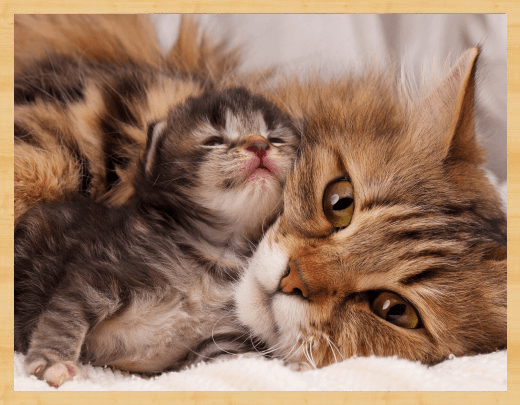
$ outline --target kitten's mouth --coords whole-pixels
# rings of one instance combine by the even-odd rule
[[[267,167],[261,164],[262,165],[260,165],[253,171],[257,171],[262,170],[266,171],[271,174],[272,174],[270,169]]]
[[[260,165],[250,173],[247,177],[246,181],[253,181],[262,179],[266,179],[274,177],[272,173],[267,167]]]
[[[274,174],[272,170],[262,162],[258,162],[260,163],[251,167],[246,172],[246,181],[255,178],[271,177],[275,175]]]
[[[279,181],[276,174],[279,170],[276,164],[268,157],[264,157],[260,159],[256,157],[249,161],[243,169],[244,177],[244,181],[247,183],[255,183],[260,182],[265,185],[270,182],[274,179]]]

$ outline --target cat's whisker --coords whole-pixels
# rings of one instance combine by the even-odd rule
[[[338,363],[338,361],[334,350],[331,344],[329,339],[327,338],[326,337],[326,341],[332,353],[334,358],[334,362],[337,363]]]
[[[313,349],[314,345],[312,340],[309,340],[308,343],[308,348],[309,356],[311,360],[311,365],[316,369],[317,367],[315,362]]]
[[[310,349],[308,348],[307,343],[309,342],[305,341],[301,344],[303,345],[303,352],[305,357],[310,365],[313,366],[313,360],[312,360],[308,350]]]
[[[260,354],[264,355],[270,354],[274,352],[279,349],[282,345],[281,342],[278,343],[264,350],[260,351],[257,349],[252,338],[252,334],[250,331],[250,338],[252,342],[254,349]]]
[[[298,348],[298,343],[302,337],[298,336],[295,343],[294,343],[292,347],[283,358],[283,360],[285,360],[291,357],[294,352],[299,349],[301,349],[301,344]]]
[[[340,358],[341,362],[342,361],[344,360],[342,355],[336,344],[335,345],[329,337],[326,337],[327,342],[329,347],[330,347],[332,353],[336,364],[337,362],[338,364],[338,359],[336,355],[336,350]]]
[[[221,320],[227,316],[233,317],[233,315],[230,315],[231,311],[228,311],[227,313],[222,316],[217,320],[213,326],[211,333],[211,338],[214,344],[224,353],[231,355],[237,355],[237,353],[233,353],[226,350],[221,347],[216,341],[214,335],[215,328],[220,321]],[[248,333],[245,333],[241,335],[239,337],[244,336]],[[234,341],[237,339],[233,340]]]
[[[340,357],[341,357],[341,361],[345,360],[342,354],[337,345],[337,344],[334,343],[333,339],[327,336],[327,339],[330,345],[336,349]]]

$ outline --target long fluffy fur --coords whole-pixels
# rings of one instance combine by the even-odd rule
[[[345,77],[332,82],[314,81],[309,84],[293,82],[278,91],[273,99],[304,120],[302,146],[284,193],[284,211],[259,245],[236,293],[238,318],[281,357],[317,368],[354,355],[397,356],[430,364],[446,359],[449,354],[468,355],[505,348],[507,344],[506,309],[506,220],[497,193],[488,181],[482,168],[484,152],[477,142],[474,127],[474,96],[477,49],[469,49],[440,82],[421,98],[412,98],[412,91],[398,91],[400,84],[387,74],[372,69],[359,76]],[[350,225],[340,229],[334,227],[324,208],[326,190],[338,181],[347,181],[353,188],[354,211]],[[414,330],[400,327],[377,314],[373,307],[376,297],[386,290],[403,298],[418,314],[420,322]]]
[[[239,55],[238,50],[211,40],[190,17],[183,18],[177,40],[169,54],[161,54],[152,26],[146,16],[120,15],[16,15],[15,20],[15,187],[15,223],[30,206],[44,202],[61,201],[73,191],[79,191],[98,201],[103,201],[111,205],[122,205],[132,194],[138,160],[145,146],[148,125],[165,117],[170,108],[205,91],[248,82],[247,76],[238,75]]]
[[[169,55],[160,55],[144,16],[21,16],[17,21],[15,105],[15,349],[27,353],[26,370],[56,386],[78,374],[77,360],[151,374],[177,368],[221,354],[253,349],[246,329],[235,321],[231,291],[260,237],[280,211],[282,190],[300,138],[288,116],[264,98],[236,85],[246,78],[236,75],[237,53],[201,37],[193,20],[183,19],[176,45]],[[27,44],[26,39],[40,29],[48,29],[36,44],[46,49],[41,54]],[[139,37],[133,49],[132,36]]]

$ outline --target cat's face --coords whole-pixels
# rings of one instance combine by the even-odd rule
[[[167,121],[156,125],[149,137],[145,169],[156,187],[171,190],[186,197],[193,206],[203,210],[245,235],[259,237],[264,224],[265,228],[282,207],[282,191],[300,140],[299,134],[287,116],[277,107],[262,97],[254,95],[243,88],[233,88],[219,92],[207,93],[195,98],[191,98],[171,112]]]
[[[306,122],[301,149],[285,188],[283,212],[261,242],[247,269],[236,294],[238,318],[271,347],[276,355],[291,361],[306,361],[317,368],[354,355],[398,356],[427,363],[437,362],[452,353],[458,355],[492,351],[506,346],[506,261],[505,218],[496,194],[477,165],[481,162],[480,150],[474,142],[472,95],[474,78],[470,73],[475,55],[466,54],[435,94],[413,111],[392,99],[391,85],[376,79],[342,82],[324,86],[310,98],[314,102],[303,106]]]

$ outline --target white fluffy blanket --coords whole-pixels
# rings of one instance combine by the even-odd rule
[[[285,367],[281,361],[254,357],[238,357],[234,359],[201,364],[180,372],[171,372],[147,379],[108,368],[82,366],[86,379],[66,382],[58,390],[63,391],[424,391],[507,391],[507,351],[501,351],[484,355],[453,358],[431,367],[415,362],[394,358],[361,357],[348,359],[321,369],[298,372]],[[14,391],[57,391],[45,382],[25,375],[23,368],[23,354],[14,354]]]

